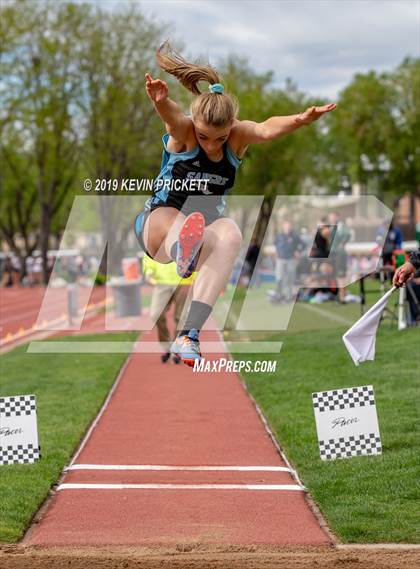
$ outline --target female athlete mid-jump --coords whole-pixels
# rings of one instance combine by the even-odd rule
[[[228,281],[242,242],[241,232],[233,220],[223,215],[225,205],[224,196],[234,184],[236,172],[249,145],[271,141],[311,123],[337,107],[334,103],[319,107],[311,107],[296,115],[271,117],[260,123],[247,120],[238,120],[238,105],[235,99],[226,93],[217,72],[209,65],[190,64],[166,42],[157,51],[157,62],[161,69],[173,75],[196,96],[190,106],[190,116],[185,115],[177,104],[169,98],[167,82],[145,75],[146,91],[167,130],[163,137],[163,151],[161,171],[154,183],[154,195],[146,202],[144,210],[135,218],[135,232],[140,245],[147,255],[162,263],[176,261],[179,277],[187,277],[194,271],[199,271],[193,286],[191,305],[184,326],[170,349],[187,364],[193,366],[195,360],[200,360],[199,332],[209,316],[218,297]],[[200,92],[197,84],[202,81],[209,83],[209,92]]]

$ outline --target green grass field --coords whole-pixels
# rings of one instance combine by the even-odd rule
[[[420,371],[419,362],[419,329],[414,329],[398,332],[383,323],[378,334],[376,360],[356,367],[351,360],[340,338],[347,328],[280,334],[270,338],[284,341],[281,353],[275,357],[278,361],[275,374],[243,374],[247,387],[261,408],[286,454],[297,470],[337,537],[344,542],[366,543],[387,542],[401,542],[416,543],[420,542],[419,513],[419,459],[420,453],[419,398]],[[311,392],[373,384],[383,449],[383,455],[324,462],[319,457],[315,422],[311,396]],[[247,355],[246,359],[261,359],[261,355]],[[263,359],[272,359],[267,354]]]
[[[1,466],[0,489],[0,541],[15,542],[21,537],[36,512],[46,497],[52,485],[56,483],[63,468],[70,460],[89,426],[99,411],[126,358],[126,354],[26,354],[27,345],[23,345],[1,357],[1,379],[0,396],[35,394],[37,399],[38,428],[42,459],[31,465],[13,465]],[[58,338],[54,341],[134,341],[139,333],[131,332],[84,337],[78,336]]]
[[[274,304],[268,301],[267,292],[275,287],[275,283],[262,283],[260,287],[234,289],[230,285],[224,295],[218,299],[214,311],[217,320],[220,326],[235,331],[238,325],[243,330],[259,330],[267,332],[267,324],[274,331],[286,330],[289,332],[313,329],[316,330],[336,328],[339,326],[351,326],[361,315],[360,303],[350,303],[342,306],[335,302],[329,302],[318,305],[305,302],[299,302],[294,305]],[[377,301],[381,295],[379,288],[381,284],[376,280],[367,278],[365,282],[366,296],[366,309]],[[359,296],[359,283],[354,283],[348,287],[348,292]],[[390,308],[398,300],[395,294],[389,304]],[[230,305],[229,316],[225,324],[225,314]]]
[[[329,303],[314,306],[300,303],[293,307],[288,332],[261,331],[250,333],[251,338],[284,341],[281,353],[274,355],[237,355],[237,359],[278,359],[276,374],[249,374],[244,377],[250,391],[262,409],[279,441],[338,538],[345,542],[419,542],[418,510],[419,448],[419,331],[414,329],[399,332],[387,322],[383,322],[378,335],[376,361],[354,366],[341,340],[342,333],[360,316],[360,306]],[[34,465],[2,466],[0,482],[0,541],[13,542],[20,538],[77,447],[106,397],[125,359],[126,354],[27,354],[24,345],[1,357],[2,381],[0,395],[36,394],[42,459]],[[317,391],[373,383],[383,447],[383,455],[324,462],[319,457],[311,393]],[[284,307],[267,303],[266,286],[252,291],[251,309],[270,318]],[[138,333],[108,333],[107,341],[134,341]],[[104,341],[104,335],[84,337],[65,337],[57,341]],[[379,295],[378,283],[367,283],[372,292],[367,299],[371,305]],[[232,291],[227,292],[222,302],[227,302]],[[241,290],[238,299],[244,299]]]

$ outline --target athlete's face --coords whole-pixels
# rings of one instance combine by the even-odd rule
[[[226,127],[215,127],[203,122],[203,121],[198,120],[194,122],[195,131],[197,139],[200,145],[210,157],[219,155],[223,145],[228,139],[232,127],[230,125]]]

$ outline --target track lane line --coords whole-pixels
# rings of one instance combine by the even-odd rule
[[[186,490],[250,490],[289,491],[305,491],[302,487],[294,484],[286,485],[272,485],[266,484],[262,485],[242,484],[105,484],[63,483],[57,487],[57,491],[86,489],[91,490],[114,490],[137,489],[151,490],[154,489],[163,490],[167,489]]]
[[[217,472],[222,471],[250,471],[261,472],[265,471],[276,472],[291,472],[291,469],[287,467],[275,466],[182,466],[160,465],[113,465],[91,464],[73,464],[66,468],[67,471],[82,470],[123,470],[146,471],[213,471]]]

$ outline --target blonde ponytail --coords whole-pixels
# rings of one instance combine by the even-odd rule
[[[156,57],[158,65],[165,71],[175,76],[181,84],[195,95],[200,95],[201,93],[196,84],[201,81],[206,81],[212,84],[219,82],[219,77],[216,71],[209,65],[202,65],[189,63],[176,51],[172,48],[167,41],[161,45],[157,51]]]
[[[204,65],[197,63],[193,64],[188,62],[165,41],[158,49],[156,55],[157,63],[161,69],[176,77],[179,82],[197,97],[193,101],[190,108],[193,120],[202,120],[207,124],[217,127],[224,127],[231,123],[237,116],[239,108],[238,102],[231,95],[221,92],[208,92],[202,93],[199,89],[197,85],[200,81],[205,81],[213,85],[220,82],[220,77],[214,68],[208,64]]]

